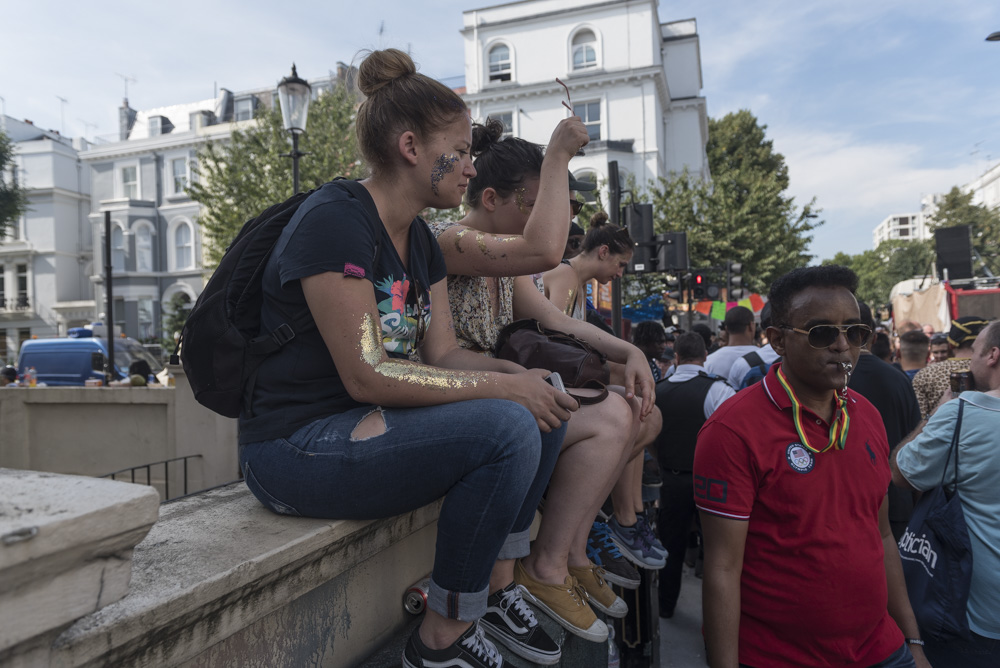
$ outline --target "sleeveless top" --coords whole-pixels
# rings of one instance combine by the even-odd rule
[[[447,278],[450,304],[457,342],[463,348],[493,356],[493,351],[499,333],[502,328],[513,321],[513,299],[514,277],[477,277],[448,274]],[[436,237],[459,223],[445,221],[428,224]],[[499,310],[494,317],[490,295],[490,283],[496,281]]]

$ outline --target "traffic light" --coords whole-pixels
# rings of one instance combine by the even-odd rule
[[[622,215],[624,226],[635,244],[633,255],[628,267],[629,273],[637,273],[655,271],[657,267],[656,259],[653,254],[650,244],[653,240],[653,204],[644,203],[642,204],[631,204],[622,208]]]
[[[731,261],[727,263],[728,283],[728,299],[732,301],[739,300],[745,296],[746,291],[743,287],[743,279],[741,273],[743,268],[741,263]]]
[[[704,274],[700,273],[695,273],[692,278],[691,288],[692,292],[692,296],[694,300],[702,300],[706,298],[706,289],[707,283]]]
[[[666,284],[668,289],[666,296],[670,299],[677,301],[681,301],[683,298],[683,282],[680,276],[667,278]]]

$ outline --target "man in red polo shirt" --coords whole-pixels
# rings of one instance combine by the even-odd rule
[[[718,409],[699,433],[694,465],[695,499],[701,515],[705,543],[704,622],[709,662],[713,668],[805,666],[926,666],[917,625],[906,594],[897,548],[888,521],[886,494],[890,480],[888,440],[879,414],[864,397],[846,388],[849,374],[872,331],[861,322],[855,294],[858,278],[846,267],[824,266],[796,269],[775,281],[769,294],[773,324],[766,333],[783,362],[773,365],[764,380],[741,392]]]

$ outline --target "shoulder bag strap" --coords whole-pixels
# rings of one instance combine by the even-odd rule
[[[954,476],[953,483],[957,492],[958,476],[958,454],[960,435],[964,406],[964,401],[959,398],[959,404],[958,413],[949,452],[948,460],[953,458],[954,464]],[[947,459],[946,464],[942,473],[941,487],[943,488],[947,467]]]

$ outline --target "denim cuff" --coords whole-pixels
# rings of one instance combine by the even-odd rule
[[[529,529],[519,532],[510,533],[501,547],[496,560],[505,560],[521,558],[528,555],[530,551],[530,526]]]
[[[489,586],[478,592],[464,592],[450,591],[442,588],[435,583],[433,575],[429,585],[427,602],[428,608],[447,618],[470,622],[476,621],[486,613],[487,605]]]

